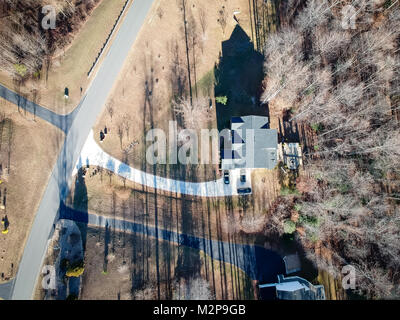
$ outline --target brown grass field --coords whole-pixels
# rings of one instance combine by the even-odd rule
[[[49,124],[38,119],[34,120],[30,114],[25,115],[23,111],[19,113],[17,107],[12,105],[0,98],[0,112],[1,116],[0,129],[1,146],[0,153],[0,163],[2,167],[2,171],[0,188],[1,192],[1,203],[6,208],[0,210],[1,219],[7,217],[9,224],[9,233],[5,235],[0,233],[0,274],[4,274],[4,278],[0,278],[0,283],[14,277],[36,212],[62,143],[63,133]],[[3,232],[4,226],[0,227]]]

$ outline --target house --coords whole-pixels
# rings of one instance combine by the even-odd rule
[[[222,147],[221,158],[221,170],[248,169],[273,169],[277,166],[278,132],[274,129],[269,129],[269,118],[260,116],[244,116],[242,117],[233,117],[231,120],[231,127],[230,132],[231,134],[230,141],[225,143]]]
[[[297,276],[285,277],[282,275],[278,275],[278,282],[271,284],[259,285],[260,290],[267,288],[274,287],[276,288],[276,295],[277,299],[282,300],[325,300],[325,290],[323,285],[313,285],[308,281],[302,278]]]

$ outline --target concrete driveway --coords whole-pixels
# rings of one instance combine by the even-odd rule
[[[185,181],[180,181],[153,175],[131,167],[104,152],[94,139],[93,134],[92,130],[82,150],[81,156],[78,160],[75,168],[73,174],[77,174],[78,170],[84,166],[89,165],[102,167],[131,181],[148,187],[173,193],[203,197],[213,197],[238,196],[238,188],[251,187],[251,170],[246,168],[246,183],[240,182],[240,170],[232,170],[231,175],[230,184],[226,185],[222,178],[218,180],[214,181],[196,183]]]

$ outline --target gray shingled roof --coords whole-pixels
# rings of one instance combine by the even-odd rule
[[[246,116],[242,117],[233,117],[231,123],[231,127],[234,146],[232,146],[236,153],[246,157],[247,162],[245,164],[238,161],[231,162],[222,160],[222,169],[245,168],[264,168],[271,169],[275,168],[277,161],[278,134],[276,129],[269,129],[269,121],[268,117],[254,116]],[[254,153],[247,155],[247,148],[251,148],[251,146],[254,146]],[[246,141],[251,138],[255,139],[252,141]],[[252,129],[252,132],[247,131]]]

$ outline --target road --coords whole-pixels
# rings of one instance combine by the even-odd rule
[[[0,300],[4,299],[8,300],[10,297],[13,285],[14,285],[14,280],[12,280],[8,282],[3,284],[0,284]]]
[[[33,102],[28,100],[4,86],[0,84],[0,96],[6,100],[18,106],[18,107],[55,126],[67,134],[76,116],[79,111],[84,99],[82,101],[78,107],[73,111],[66,115],[60,115]]]
[[[275,282],[278,274],[285,274],[285,268],[283,259],[275,252],[256,245],[251,245],[231,243],[198,237],[175,232],[139,223],[131,221],[101,216],[94,214],[81,212],[62,205],[60,213],[60,219],[72,220],[76,222],[81,222],[95,227],[106,228],[113,230],[124,232],[140,234],[154,238],[160,241],[166,241],[198,250],[202,251],[215,260],[234,265],[242,270],[253,280],[257,280],[263,283],[268,282]]]
[[[134,0],[119,30],[113,43],[87,93],[75,114],[70,125],[68,126],[67,135],[37,212],[21,259],[12,294],[12,300],[27,300],[32,299],[37,281],[46,252],[49,237],[52,232],[53,225],[57,219],[60,204],[67,196],[71,182],[73,169],[79,158],[82,148],[97,117],[102,110],[108,96],[122,68],[130,50],[136,39],[138,34],[153,3],[153,0]]]

